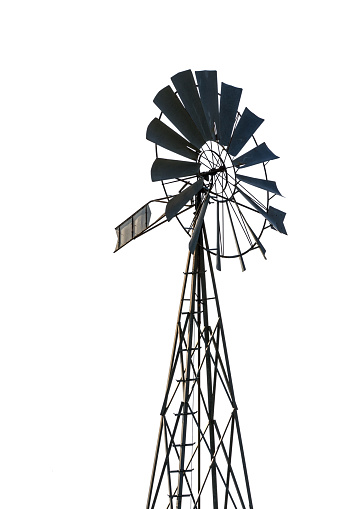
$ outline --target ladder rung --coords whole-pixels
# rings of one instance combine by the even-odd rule
[[[190,472],[191,472],[195,469],[186,469],[188,470],[182,469],[178,469],[180,470],[170,470],[170,473],[178,473],[185,472],[183,473]]]
[[[191,446],[195,445],[195,442],[191,443],[179,444],[173,444],[175,448],[176,447],[182,447]]]
[[[202,348],[200,347],[196,347],[192,348],[183,348],[179,349],[179,353],[181,352],[188,351],[192,351],[197,350]]]
[[[176,379],[177,382],[182,382],[191,381],[195,381],[199,379],[199,377],[195,377],[197,378],[183,379],[185,380],[181,379]]]
[[[193,415],[197,413],[197,411],[195,412],[183,412],[179,414],[174,414],[175,416],[182,415]]]
[[[208,272],[206,270],[204,271],[196,271],[184,272],[183,274],[187,275],[192,274],[200,274]]]
[[[171,498],[180,498],[180,496],[178,495],[167,495]],[[189,497],[192,495],[188,494],[182,494],[181,497]]]

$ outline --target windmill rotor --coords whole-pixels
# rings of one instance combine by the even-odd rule
[[[265,229],[270,227],[286,235],[286,230],[283,224],[284,212],[270,206],[270,201],[276,195],[282,196],[275,182],[268,179],[266,168],[268,162],[278,158],[265,143],[258,144],[254,135],[264,120],[256,115],[246,107],[242,114],[238,110],[242,89],[223,83],[218,93],[217,71],[195,71],[196,83],[191,70],[178,73],[171,78],[176,91],[168,85],[156,95],[154,102],[160,110],[160,116],[149,124],[146,135],[147,139],[155,144],[156,157],[151,170],[152,181],[161,181],[168,201],[166,216],[169,221],[174,218],[173,210],[180,211],[178,204],[184,207],[189,199],[195,204],[188,219],[185,214],[177,218],[182,227],[189,236],[198,236],[197,227],[201,229],[201,204],[207,200],[203,209],[203,217],[211,239],[210,253],[217,257],[217,267],[220,271],[220,258],[242,258],[244,254],[258,248],[265,257],[265,251],[260,240]],[[203,186],[195,184],[203,179]],[[241,260],[243,271],[246,264]]]

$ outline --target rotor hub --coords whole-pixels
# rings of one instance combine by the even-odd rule
[[[234,195],[236,180],[234,168],[230,156],[229,156],[225,147],[217,142],[212,141],[203,146],[198,157],[198,161],[201,165],[200,175],[209,182],[208,186],[210,189],[210,198],[216,201],[223,202],[230,200]]]

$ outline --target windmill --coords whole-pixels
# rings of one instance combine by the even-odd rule
[[[148,125],[146,138],[155,144],[156,158],[151,169],[152,182],[162,182],[164,196],[147,203],[116,228],[117,240],[116,251],[134,239],[166,222],[176,218],[190,239],[166,388],[160,412],[161,418],[149,488],[146,509],[165,508],[192,509],[228,507],[252,509],[253,505],[238,413],[213,265],[220,271],[222,259],[239,258],[241,270],[245,270],[244,254],[259,251],[265,257],[266,252],[261,240],[264,232],[268,227],[286,235],[284,224],[285,213],[269,204],[273,197],[280,194],[275,182],[268,180],[266,167],[268,162],[278,157],[264,143],[257,145],[254,134],[263,121],[246,107],[241,115],[238,110],[242,89],[222,83],[219,95],[216,71],[195,71],[196,83],[192,71],[188,70],[171,77],[175,90],[168,86],[161,90],[153,100],[162,113]],[[163,207],[164,211],[153,221],[152,208],[156,205]]]

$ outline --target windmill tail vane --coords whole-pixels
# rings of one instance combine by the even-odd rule
[[[254,134],[264,120],[245,108],[241,114],[238,110],[242,89],[222,83],[218,93],[217,71],[197,71],[194,78],[192,71],[186,70],[171,77],[175,90],[168,85],[156,95],[154,102],[160,110],[160,117],[152,120],[147,129],[146,138],[155,144],[156,158],[151,169],[152,182],[161,182],[165,196],[145,204],[116,228],[117,240],[116,251],[134,239],[175,218],[189,237],[189,246],[168,377],[161,409],[161,418],[147,500],[146,509],[164,508],[169,509],[233,508],[253,509],[249,479],[222,318],[213,266],[220,272],[222,259],[238,258],[242,271],[246,269],[244,258],[246,254],[258,250],[266,260],[266,250],[262,242],[263,232],[269,228],[286,235],[285,212],[270,205],[271,198],[282,196],[274,181],[268,180],[266,167],[267,162],[279,158],[263,143],[257,144]],[[154,215],[151,209],[156,206],[161,207],[160,214]]]

